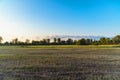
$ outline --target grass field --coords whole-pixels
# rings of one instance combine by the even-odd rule
[[[79,46],[81,47],[75,46],[35,46],[25,47],[25,48],[13,46],[14,47],[6,46],[2,46],[4,47],[0,47],[0,80],[120,80],[120,51],[119,47],[113,47],[106,48],[105,46],[101,47],[93,47]]]

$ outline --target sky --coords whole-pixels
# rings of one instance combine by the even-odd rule
[[[76,36],[81,35],[89,36],[87,35],[98,36],[114,36],[118,34],[120,34],[120,1],[118,0],[0,0],[0,37],[1,35],[4,39],[4,40],[8,41],[12,39],[17,37],[20,39],[27,39],[25,38],[33,39],[37,39],[45,37],[43,36],[60,35],[73,35],[71,36],[78,35]]]

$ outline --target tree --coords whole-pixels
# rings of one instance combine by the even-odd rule
[[[80,41],[81,41],[81,45],[86,45],[86,41],[83,37]]]
[[[3,43],[6,45],[8,45],[11,44],[7,41]]]
[[[61,38],[58,38],[57,41],[59,45],[61,42]]]
[[[28,39],[26,39],[25,43],[28,44],[30,43],[30,40]]]
[[[112,42],[110,38],[101,37],[99,43],[100,41],[100,44],[104,45],[105,44],[109,45],[109,44],[113,43]]]
[[[32,40],[32,45],[39,45],[40,43],[40,41],[36,41]]]
[[[106,40],[105,38],[106,44],[111,44],[111,39],[110,38],[106,38]]]
[[[57,40],[58,39],[54,38],[54,44],[56,44]]]
[[[61,42],[62,45],[65,45],[66,43],[65,39],[64,41],[63,39]]]
[[[50,44],[50,39],[46,39],[46,43],[49,44]]]
[[[100,41],[95,40],[91,42],[93,43],[91,44],[95,45],[99,45],[100,43]]]
[[[101,37],[100,40],[100,44],[103,44],[101,45],[106,44],[106,38],[105,37]]]
[[[74,40],[73,43],[75,45],[77,45],[77,40]]]
[[[71,44],[73,44],[73,40],[69,38],[66,42],[66,43],[70,45]]]
[[[118,35],[112,38],[113,45],[114,44],[119,44],[120,42],[120,35]]]
[[[40,44],[42,45],[46,45],[50,43],[50,39],[42,39],[44,40],[40,40]]]
[[[86,41],[83,37],[82,39],[78,40],[76,44],[79,45],[86,45]]]
[[[86,45],[88,45],[92,44],[92,39],[86,39]]]
[[[0,36],[0,45],[2,42],[3,38]]]
[[[18,44],[18,38],[16,38],[12,40],[13,45],[14,44]]]

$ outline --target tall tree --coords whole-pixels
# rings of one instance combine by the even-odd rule
[[[58,39],[54,38],[54,42],[56,45],[57,40]]]
[[[49,44],[50,44],[50,39],[46,39],[46,43]]]
[[[18,38],[16,38],[12,40],[13,45],[14,44],[18,44]]]
[[[57,41],[59,45],[61,42],[61,38],[58,38]]]
[[[30,43],[30,40],[28,39],[26,39],[25,43],[28,44]]]

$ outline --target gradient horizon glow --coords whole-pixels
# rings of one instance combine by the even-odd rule
[[[25,38],[33,39],[33,37],[35,38],[39,36],[41,38],[45,36],[54,35],[91,35],[112,36],[116,36],[114,35],[120,34],[120,1],[118,0],[0,0],[0,36],[2,36],[6,41],[17,37],[21,39],[27,39]]]

